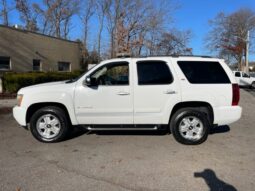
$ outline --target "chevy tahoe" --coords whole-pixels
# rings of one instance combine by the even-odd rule
[[[66,136],[71,126],[82,126],[91,131],[96,130],[150,130],[154,131],[163,128],[168,128],[178,142],[185,144],[200,144],[206,140],[211,128],[216,125],[225,125],[230,124],[236,121],[241,117],[242,109],[239,105],[239,87],[235,78],[232,72],[222,59],[206,57],[207,56],[172,56],[156,57],[132,58],[119,58],[103,61],[81,76],[77,79],[73,80],[41,84],[23,88],[18,91],[17,99],[18,103],[13,109],[13,114],[18,123],[22,126],[29,125],[32,135],[38,140],[42,142],[55,142],[63,140]]]

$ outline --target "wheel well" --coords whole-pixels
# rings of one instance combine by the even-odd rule
[[[200,111],[205,113],[208,119],[210,124],[213,125],[214,117],[213,110],[212,106],[209,103],[205,102],[194,101],[190,102],[182,102],[177,104],[173,107],[170,117],[170,121],[172,117],[177,110],[184,108],[193,108]]]
[[[67,109],[64,104],[53,102],[42,102],[44,103],[39,103],[33,104],[30,106],[29,107],[27,111],[26,118],[26,123],[29,123],[32,116],[36,111],[44,107],[51,106],[59,107],[59,108],[63,109],[63,110],[65,113],[70,123],[71,123],[70,117]]]

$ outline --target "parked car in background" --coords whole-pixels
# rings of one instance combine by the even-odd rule
[[[239,84],[239,86],[247,87],[251,88],[255,88],[255,77],[253,77],[244,72],[240,71],[234,71],[234,74],[238,84]]]

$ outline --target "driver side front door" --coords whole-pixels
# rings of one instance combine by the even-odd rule
[[[84,85],[80,85],[76,89],[75,98],[76,116],[79,124],[133,124],[133,92],[131,84],[132,84],[130,72],[130,64],[127,62],[114,62],[112,63],[108,63],[100,67],[91,73],[90,77],[96,79],[97,86],[89,87]]]

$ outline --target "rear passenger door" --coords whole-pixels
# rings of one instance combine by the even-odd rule
[[[135,64],[134,71],[135,75],[134,84],[134,124],[167,124],[169,119],[171,109],[176,102],[180,101],[180,91],[178,87],[178,81],[172,69],[168,60],[137,60]]]

